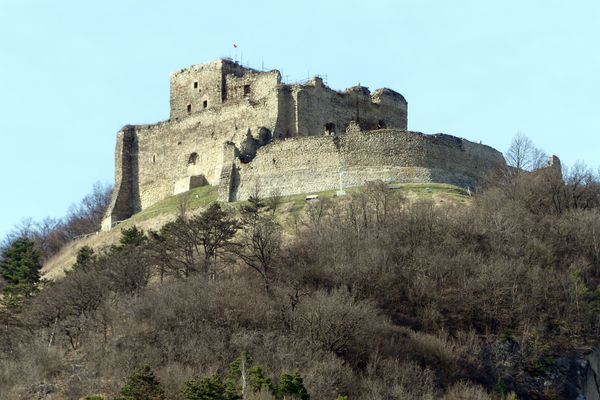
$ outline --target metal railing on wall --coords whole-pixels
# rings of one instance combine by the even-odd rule
[[[320,78],[326,86],[327,85],[328,85],[327,79],[327,75],[322,75],[318,74],[311,77],[306,78],[298,80],[291,80],[287,75],[282,77],[282,81],[283,83],[292,85],[296,84],[303,85],[309,82],[314,78]]]
[[[327,75],[321,74],[316,74],[312,76],[308,73],[306,78],[298,79],[292,78],[288,75],[282,75],[282,83],[291,85],[296,84],[305,84],[312,80],[315,77],[321,78],[324,84],[328,86]],[[272,71],[278,68],[271,68],[267,66],[262,62],[260,67],[254,66],[241,60],[234,59],[230,57],[221,57],[221,59],[232,61],[236,63],[244,68],[253,70],[261,72],[265,72]]]

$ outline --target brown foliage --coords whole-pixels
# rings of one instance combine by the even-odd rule
[[[335,398],[339,393],[353,398],[428,399],[487,398],[500,373],[488,355],[490,343],[500,336],[520,345],[521,361],[535,374],[535,365],[548,349],[565,350],[584,340],[593,340],[600,325],[597,309],[600,303],[600,219],[598,180],[593,174],[577,172],[564,178],[545,170],[519,175],[487,190],[466,207],[437,206],[429,202],[407,202],[376,182],[347,200],[311,202],[299,223],[294,239],[286,243],[273,219],[255,207],[233,248],[234,260],[224,257],[233,247],[204,248],[201,230],[186,225],[186,231],[164,229],[149,242],[105,252],[90,266],[46,287],[25,304],[21,314],[2,314],[0,363],[23,375],[20,383],[13,373],[2,372],[2,393],[26,393],[36,380],[55,385],[63,397],[79,397],[91,393],[115,394],[127,375],[144,363],[152,366],[169,396],[176,398],[184,381],[196,374],[224,373],[228,363],[246,350],[275,380],[285,371],[299,370],[312,398]],[[166,266],[182,279],[166,278],[153,284],[151,276]],[[196,273],[218,258],[221,274]],[[47,367],[33,368],[32,359]]]

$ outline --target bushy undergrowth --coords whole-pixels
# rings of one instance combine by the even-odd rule
[[[308,207],[294,235],[282,238],[277,224],[256,198],[240,214],[220,213],[226,227],[243,230],[222,240],[216,248],[204,245],[217,242],[213,228],[215,207],[195,219],[181,219],[159,232],[126,231],[121,245],[108,249],[97,249],[63,280],[48,285],[25,303],[19,312],[2,312],[0,390],[4,398],[27,398],[45,391],[48,398],[76,398],[94,394],[114,396],[141,365],[150,365],[168,398],[181,398],[186,383],[195,376],[226,376],[227,365],[245,353],[251,354],[275,385],[284,372],[298,371],[311,398],[383,399],[490,398],[499,379],[483,348],[498,337],[518,341],[525,364],[532,374],[552,361],[551,352],[566,351],[581,342],[598,339],[600,293],[600,190],[596,179],[563,182],[551,169],[501,180],[466,207],[438,206],[422,201],[410,203],[377,182],[348,199],[317,201]]]

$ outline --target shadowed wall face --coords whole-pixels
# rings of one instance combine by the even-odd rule
[[[126,126],[117,134],[117,142],[115,152],[115,184],[112,199],[107,211],[105,218],[102,223],[102,230],[108,230],[116,223],[128,218],[135,213],[142,209],[140,199],[140,186],[138,185],[139,171],[139,165],[138,161],[139,149],[134,126]]]

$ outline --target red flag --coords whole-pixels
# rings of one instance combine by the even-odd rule
[[[237,48],[237,44],[233,44],[233,47],[236,48]]]

